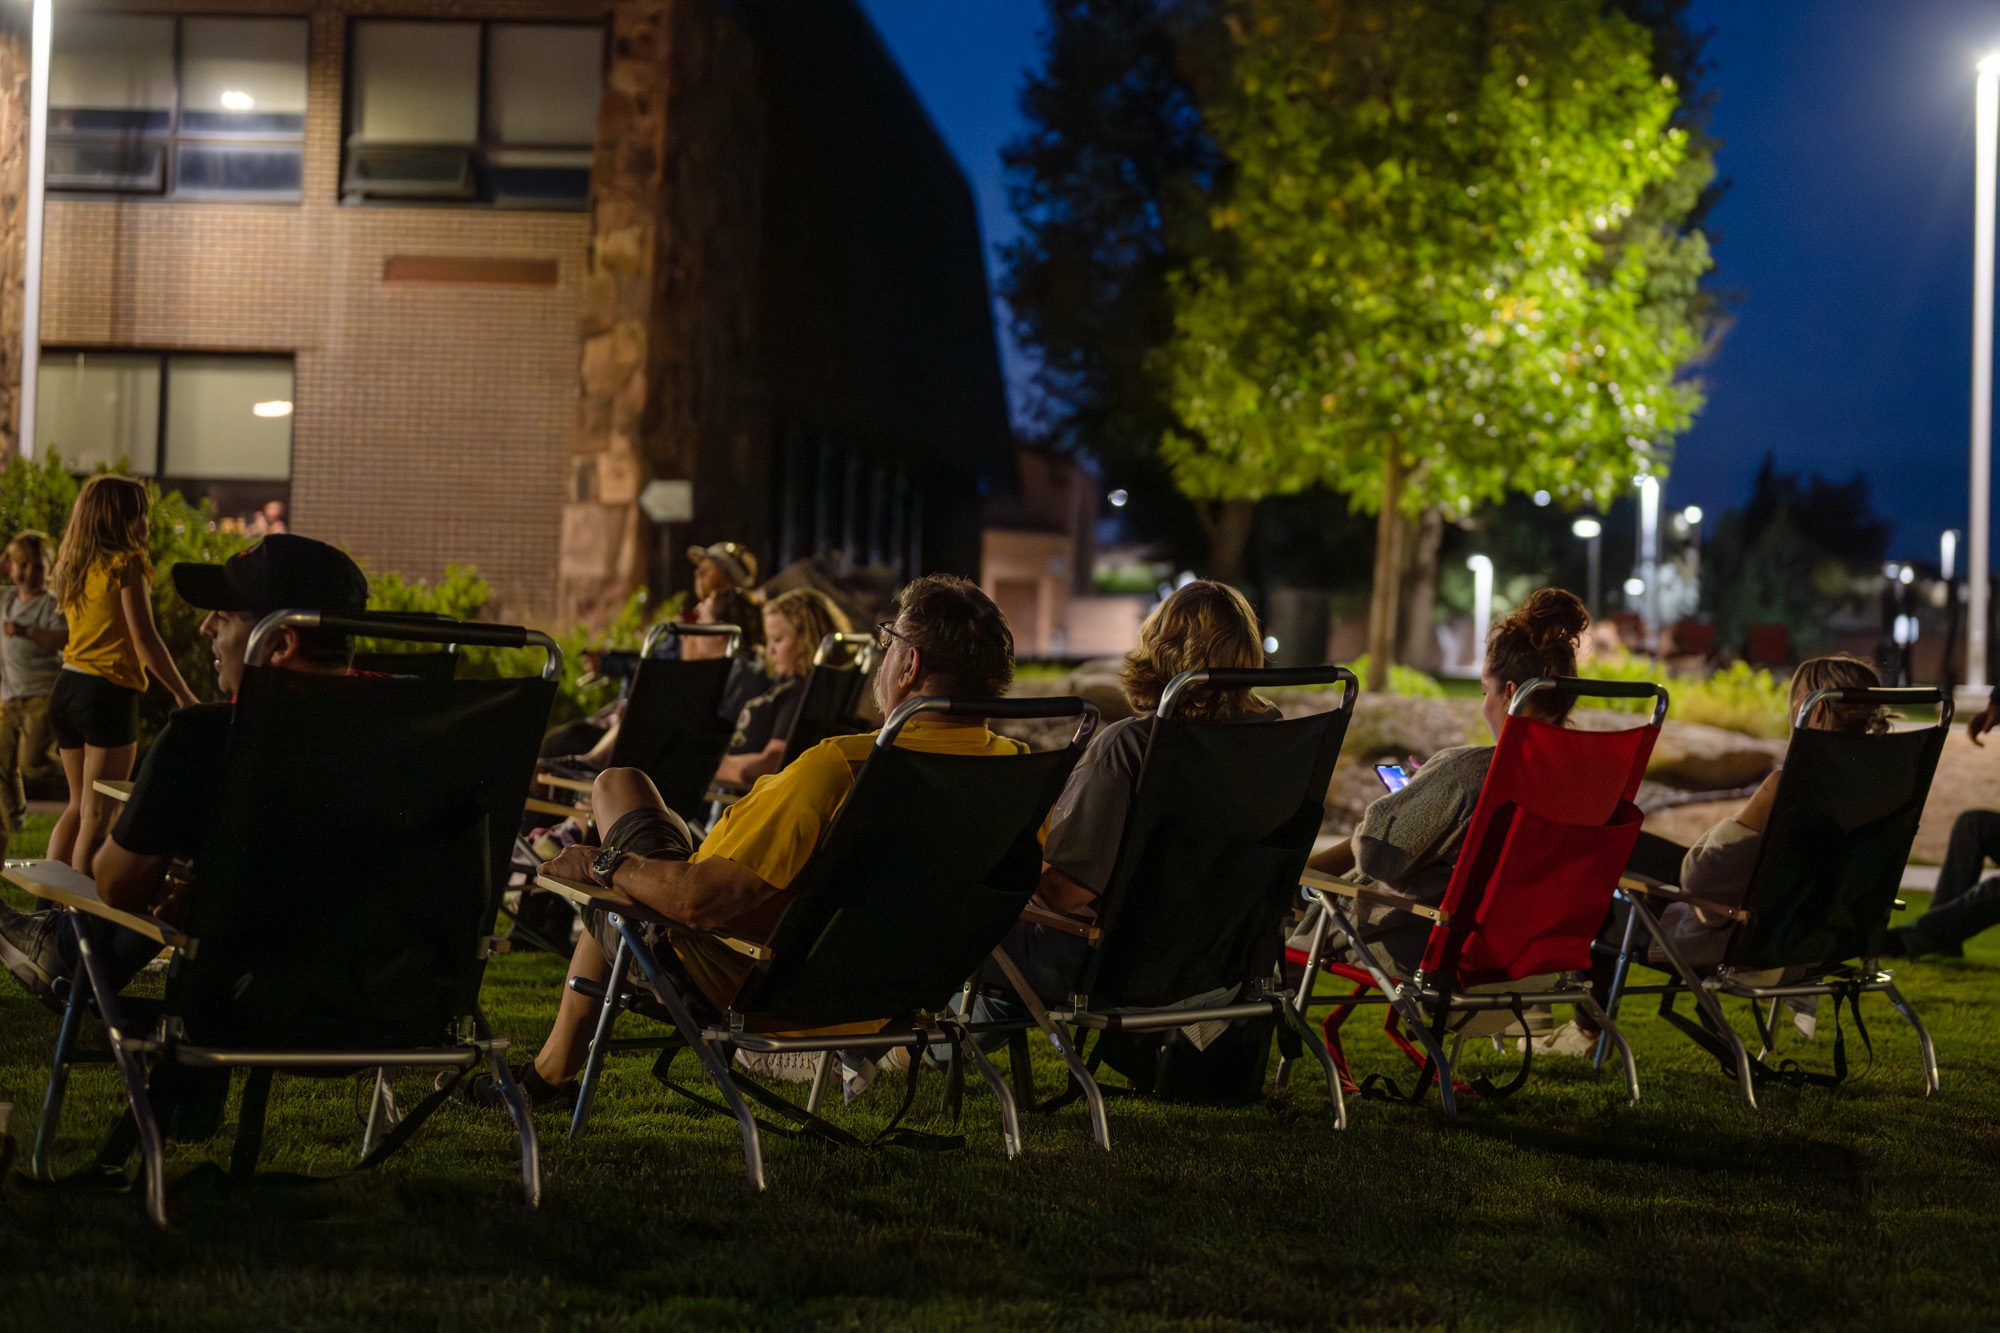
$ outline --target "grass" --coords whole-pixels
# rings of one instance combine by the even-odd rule
[[[1024,1160],[1003,1159],[990,1098],[968,1094],[968,1148],[945,1154],[847,1152],[767,1138],[768,1194],[747,1197],[733,1127],[671,1106],[634,1057],[614,1062],[591,1137],[572,1145],[558,1115],[542,1116],[546,1202],[532,1215],[518,1203],[512,1136],[502,1116],[450,1106],[380,1171],[322,1186],[180,1191],[172,1233],[154,1233],[133,1198],[8,1187],[0,1196],[0,1299],[11,1328],[971,1328],[1944,1329],[1993,1327],[2000,1304],[2000,1203],[1991,1083],[2000,1061],[2000,940],[1988,936],[1961,961],[1899,969],[1940,1043],[1945,1094],[1922,1099],[1914,1037],[1878,1003],[1868,1008],[1877,1054],[1867,1076],[1835,1092],[1770,1090],[1759,1113],[1742,1111],[1716,1069],[1655,1017],[1629,1015],[1646,1096],[1628,1109],[1616,1081],[1572,1060],[1545,1060],[1524,1092],[1445,1121],[1436,1109],[1354,1101],[1345,1134],[1324,1121],[1324,1088],[1308,1079],[1252,1108],[1222,1110],[1115,1101],[1112,1155],[1091,1147],[1080,1108],[1027,1120]],[[344,1164],[359,1129],[353,1082],[280,1080],[273,1101],[266,1168],[331,1172]],[[0,983],[0,1096],[17,1100],[16,1133],[31,1131],[55,1020]],[[532,955],[496,959],[486,981],[488,1012],[525,1052],[544,1035],[562,970],[554,958]],[[99,1067],[73,1077],[61,1160],[78,1165],[114,1117],[116,1081]],[[228,1156],[229,1134],[175,1153],[170,1174]],[[1395,1069],[1384,1039],[1356,1033],[1358,1067]],[[890,1090],[880,1089],[847,1119],[879,1124]],[[1043,1089],[1056,1087],[1054,1065],[1038,1055]],[[936,1107],[934,1078],[918,1117]]]

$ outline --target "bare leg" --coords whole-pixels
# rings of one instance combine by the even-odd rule
[[[66,807],[52,831],[47,855],[51,859],[66,862],[70,861],[81,820],[81,794],[84,788],[83,774],[85,750],[82,746],[74,749],[60,749],[58,753],[63,767],[68,791]]]
[[[581,1068],[586,1056],[597,1009],[595,1001],[570,989],[566,979],[553,1027],[533,1062],[536,1071],[551,1087],[571,1077]],[[594,982],[602,982],[609,976],[609,964],[596,940],[587,931],[577,941],[568,973],[569,977],[581,977]]]
[[[570,989],[566,979],[554,1026],[534,1062],[537,1073],[552,1086],[576,1074],[585,1060],[598,1003]],[[593,819],[600,830],[610,830],[626,813],[642,808],[668,809],[653,783],[641,770],[630,768],[607,769],[594,780],[592,796]],[[601,983],[609,976],[609,962],[595,939],[587,932],[578,939],[567,976]]]
[[[80,791],[73,787],[71,800],[80,802],[80,816],[70,863],[85,875],[92,874],[92,858],[113,822],[117,803],[97,792],[94,785],[97,780],[118,781],[128,778],[134,765],[136,744],[107,748],[86,745],[83,749]]]

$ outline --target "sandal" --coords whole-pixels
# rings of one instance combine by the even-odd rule
[[[571,1078],[559,1084],[550,1084],[540,1076],[533,1063],[510,1067],[510,1072],[532,1108],[572,1109],[576,1103],[580,1088],[578,1080]],[[506,1109],[507,1104],[497,1080],[488,1072],[478,1072],[465,1077],[458,1087],[457,1098],[473,1105],[490,1109]],[[451,1074],[439,1075],[437,1086],[442,1087]]]

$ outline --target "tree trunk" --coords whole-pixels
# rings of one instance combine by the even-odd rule
[[[1405,526],[1400,510],[1405,469],[1398,445],[1391,445],[1384,464],[1384,489],[1377,527],[1377,537],[1369,615],[1368,638],[1369,671],[1365,686],[1370,692],[1385,692],[1389,687],[1392,665],[1396,659],[1398,604],[1400,600],[1403,538]]]
[[[1445,522],[1441,510],[1428,509],[1419,520],[1405,520],[1406,563],[1402,575],[1399,617],[1400,661],[1427,671],[1435,669],[1439,646],[1433,628],[1433,614],[1439,570],[1438,558]]]
[[[1212,502],[1203,508],[1203,520],[1210,542],[1208,578],[1233,585],[1240,584],[1248,542],[1253,530],[1257,501],[1250,499],[1232,499],[1219,502]]]

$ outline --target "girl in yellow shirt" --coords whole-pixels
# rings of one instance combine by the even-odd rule
[[[95,782],[127,779],[135,763],[138,706],[150,671],[183,707],[197,702],[160,637],[151,608],[152,571],[147,557],[151,502],[143,483],[122,475],[96,475],[83,486],[65,531],[49,583],[71,626],[62,666],[50,697],[49,717],[68,784],[68,803],[52,834],[48,854],[89,875],[95,851],[105,835],[113,802],[95,792]]]

